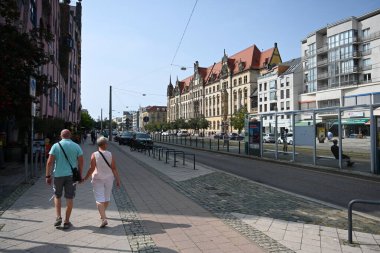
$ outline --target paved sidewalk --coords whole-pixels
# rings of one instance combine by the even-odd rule
[[[32,186],[6,211],[0,217],[0,252],[137,252],[141,253],[212,252],[338,252],[380,252],[380,221],[354,215],[355,232],[354,237],[355,245],[347,245],[347,237],[345,211],[328,206],[281,191],[198,164],[196,170],[192,170],[192,164],[187,160],[185,167],[180,163],[174,168],[172,159],[166,164],[140,152],[131,152],[128,147],[114,144],[109,146],[116,158],[123,185],[120,189],[114,189],[108,213],[109,225],[106,229],[99,229],[99,215],[97,211],[90,182],[78,186],[72,217],[73,228],[69,230],[55,229],[52,224],[55,218],[53,203],[48,201],[52,194],[52,189],[46,185],[43,177]],[[96,147],[87,142],[83,147],[86,164]]]
[[[49,202],[49,200],[52,195],[52,189],[45,184],[44,178],[41,178],[15,202],[13,206],[6,211],[0,218],[0,252],[8,253],[9,252],[77,252],[131,252],[129,244],[125,235],[125,231],[113,197],[107,214],[109,218],[109,226],[104,229],[99,228],[99,214],[97,210],[90,183],[81,184],[78,188],[71,220],[73,227],[68,230],[56,229],[53,225],[55,218],[55,211],[53,205],[53,201]],[[65,209],[61,209],[63,215]]]
[[[179,252],[183,253],[190,252],[194,253],[199,252],[219,253],[224,252],[264,252],[257,244],[240,234],[217,217],[169,185],[139,162],[127,156],[112,145],[110,148],[117,157],[117,163],[122,176],[122,181],[126,188],[126,192],[121,194],[133,203],[135,213],[137,213],[140,219],[140,223],[134,226],[127,225],[127,232],[131,230],[130,236],[140,233],[145,236],[133,236],[132,243],[136,240],[135,246],[149,244],[153,240],[154,245],[150,244],[154,252],[169,253]],[[140,231],[134,230],[136,226],[141,227]],[[126,214],[126,219],[129,223],[129,214]],[[119,204],[119,209],[127,208]],[[138,247],[132,249],[138,251]],[[128,147],[121,147],[125,149]]]
[[[193,199],[233,228],[257,243],[269,252],[277,252],[291,251],[298,252],[380,252],[380,220],[374,220],[354,214],[354,232],[353,237],[355,244],[350,246],[347,241],[347,211],[339,209],[319,203],[284,192],[207,167],[197,164],[197,170],[193,170],[191,162],[187,161],[185,167],[178,163],[177,167],[173,168],[173,159],[169,160],[170,164],[165,164],[164,158],[161,162],[142,153],[129,151],[127,147],[117,147],[138,161],[151,168],[152,172],[181,192]],[[283,245],[283,249],[279,247],[276,244]]]

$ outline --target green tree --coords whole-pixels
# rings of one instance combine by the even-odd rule
[[[199,128],[199,124],[200,118],[193,118],[189,119],[188,123],[188,127],[191,129],[192,129],[196,132]]]
[[[186,129],[189,128],[189,127],[186,121],[182,118],[178,119],[176,121],[176,128],[177,126],[176,130],[182,129]]]
[[[157,131],[157,124],[153,122],[148,122],[150,123],[147,123],[144,127],[145,130],[150,132],[154,132]]]
[[[203,115],[199,120],[199,128],[202,129],[203,129],[203,136],[204,134],[204,129],[206,129],[210,126],[210,122],[206,120],[206,119]]]
[[[81,118],[80,125],[81,129],[83,129],[87,131],[91,130],[95,126],[95,122],[93,118],[87,113],[89,112],[82,111],[81,114]]]
[[[246,107],[243,107],[238,110],[238,112],[237,110],[231,118],[231,126],[233,126],[236,130],[237,128],[239,135],[241,132],[241,131],[244,127],[244,123],[245,117],[247,113],[247,109]]]

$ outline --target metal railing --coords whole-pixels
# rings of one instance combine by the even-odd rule
[[[243,139],[241,139],[235,140],[230,138],[222,139],[217,139],[212,136],[206,137],[180,137],[175,135],[163,136],[159,134],[155,134],[151,136],[155,142],[159,141],[157,142],[172,144],[187,146],[200,149],[219,151],[224,151],[224,152],[240,154],[245,153],[244,148],[245,143]]]
[[[354,204],[359,203],[365,204],[380,205],[380,200],[371,200],[353,199],[355,200],[351,200],[348,205],[348,240],[351,245],[353,243],[352,238],[352,209]]]

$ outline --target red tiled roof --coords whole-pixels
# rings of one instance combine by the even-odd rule
[[[239,66],[240,61],[244,63],[244,70],[249,69],[258,69],[262,68],[266,58],[268,58],[268,62],[269,62],[273,54],[275,47],[262,52],[255,46],[257,45],[253,45],[233,55],[228,57],[228,65],[230,69],[232,69],[233,73],[240,73]],[[212,76],[213,74],[216,80],[218,79],[222,68],[222,62],[220,61],[214,65],[216,66],[211,65],[207,68],[199,67],[198,70],[200,74],[203,78],[205,83],[209,80],[205,80]],[[183,85],[188,87],[191,81],[193,76],[190,76],[180,82],[184,84]],[[182,93],[184,87],[180,87]]]
[[[265,62],[269,63],[273,54],[274,50],[274,48],[272,48],[267,50],[266,50],[262,52],[261,53],[259,67],[263,67]]]

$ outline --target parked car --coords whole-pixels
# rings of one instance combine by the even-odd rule
[[[228,133],[228,138],[231,140],[243,140],[244,138],[244,136],[240,134],[240,135],[236,133],[230,133],[229,135]]]
[[[263,142],[266,143],[275,143],[275,134],[273,133],[265,133],[267,134],[263,134]]]
[[[287,143],[291,145],[293,144],[293,133],[289,132],[287,135]],[[279,137],[278,138],[278,143],[283,143],[283,140],[281,136]]]
[[[119,139],[122,133],[123,132],[119,132],[113,137],[113,141],[118,142],[119,142]]]
[[[119,145],[126,145],[130,146],[131,142],[133,138],[133,132],[123,132],[119,137],[118,139]]]
[[[229,136],[225,133],[217,133],[214,135],[214,139],[229,139]]]
[[[181,137],[190,136],[190,133],[186,130],[180,130],[177,134],[177,136]]]
[[[152,149],[153,145],[153,143],[152,139],[150,135],[146,133],[136,132],[138,133],[133,133],[133,138],[131,142],[131,150]]]
[[[163,136],[169,136],[171,134],[167,131],[163,132],[160,134]]]

